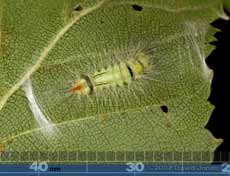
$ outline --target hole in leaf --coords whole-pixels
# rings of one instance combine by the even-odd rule
[[[164,105],[163,105],[160,107],[163,112],[167,113],[168,111],[168,107]]]
[[[143,7],[135,4],[133,5],[132,6],[135,11],[142,11]]]
[[[80,5],[78,5],[74,7],[75,12],[76,11],[80,11],[83,10],[83,7]]]

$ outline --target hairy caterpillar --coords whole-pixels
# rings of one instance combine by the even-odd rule
[[[146,71],[148,71],[151,65],[149,56],[142,52],[138,52],[134,57],[127,60],[128,61],[121,62],[112,66],[109,66],[108,68],[100,70],[99,72],[96,72],[92,75],[82,75],[80,80],[78,80],[68,92],[73,93],[85,95],[91,94],[95,91],[110,87],[111,86],[117,86],[117,85],[121,86],[126,84],[130,84],[133,80],[139,79]]]

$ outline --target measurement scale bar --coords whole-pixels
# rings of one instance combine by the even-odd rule
[[[157,163],[152,164],[139,162],[131,162],[124,164],[97,164],[93,163],[77,164],[50,164],[46,162],[34,162],[29,164],[0,164],[0,175],[7,175],[14,176],[18,175],[29,176],[35,176],[40,175],[38,176],[59,175],[65,176],[72,175],[78,176],[92,175],[127,176],[135,176],[159,175],[163,176],[174,175],[186,175],[190,176],[195,175],[223,175],[230,176],[230,164],[225,163],[223,164],[183,164],[185,163],[177,164],[166,164],[168,163],[160,164],[155,164]]]
[[[222,161],[217,161],[218,164],[210,164],[213,160],[213,153],[208,151],[198,152],[163,152],[141,151],[136,152],[130,151],[94,151],[62,152],[32,152],[4,152],[0,153],[0,176],[14,176],[18,175],[29,176],[46,176],[50,175],[59,176],[84,176],[88,175],[113,176],[145,176],[156,175],[160,176],[179,175],[183,175],[190,176],[195,175],[210,176],[219,175],[230,176],[230,163]],[[220,156],[230,156],[229,153],[220,153]]]

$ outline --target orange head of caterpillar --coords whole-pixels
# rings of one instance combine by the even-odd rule
[[[69,92],[73,94],[77,94],[81,95],[82,94],[86,95],[92,93],[93,89],[93,87],[91,81],[90,81],[88,76],[84,76],[78,81],[77,81],[69,91]]]

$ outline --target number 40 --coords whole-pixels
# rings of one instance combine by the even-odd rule
[[[44,172],[48,170],[48,166],[47,162],[43,162],[37,163],[39,162],[34,162],[30,165],[29,169],[36,171],[35,172],[39,171]]]

